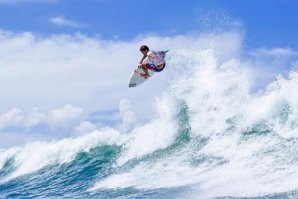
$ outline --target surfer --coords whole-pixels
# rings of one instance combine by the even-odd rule
[[[144,73],[139,74],[146,79],[149,75],[148,69],[149,70],[151,70],[155,72],[160,72],[164,69],[166,64],[164,59],[166,51],[154,51],[150,50],[148,46],[144,45],[143,44],[140,48],[141,53],[143,54],[143,58],[141,60],[139,64],[139,66],[141,66],[144,72]]]

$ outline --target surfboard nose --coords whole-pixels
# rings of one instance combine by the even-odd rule
[[[130,89],[132,87],[136,87],[136,83],[131,83],[133,84],[129,84]]]

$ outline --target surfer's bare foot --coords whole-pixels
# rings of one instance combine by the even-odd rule
[[[141,76],[145,78],[149,77],[150,75],[146,73],[140,73]]]

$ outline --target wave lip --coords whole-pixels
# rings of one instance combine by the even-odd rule
[[[69,138],[58,141],[44,142],[36,142],[28,144],[23,147],[13,148],[0,152],[0,157],[2,168],[8,160],[13,159],[13,163],[12,167],[15,168],[13,172],[1,179],[1,183],[7,182],[17,177],[37,171],[47,166],[52,165],[61,165],[73,161],[76,156],[79,152],[87,152],[91,149],[101,145],[121,145],[121,137],[120,133],[112,129],[107,128],[100,131],[94,131],[94,132],[84,136],[73,138]]]

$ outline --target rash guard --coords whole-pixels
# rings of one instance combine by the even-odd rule
[[[163,53],[159,51],[152,51],[150,50],[147,54],[149,61],[155,65],[156,66],[160,65],[165,63],[164,57],[164,53]]]

